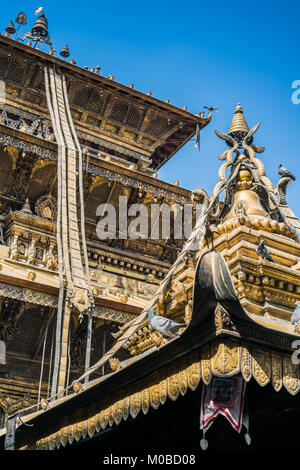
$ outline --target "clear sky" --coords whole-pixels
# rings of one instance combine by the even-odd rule
[[[260,120],[262,125],[255,136],[255,143],[266,147],[266,151],[260,156],[265,165],[267,175],[276,184],[278,179],[277,168],[280,163],[297,175],[298,179],[288,191],[288,201],[299,217],[300,211],[298,207],[300,182],[300,106],[292,103],[292,82],[300,79],[299,29],[300,11],[300,0],[236,1],[167,0],[137,1],[50,1],[16,1],[2,2],[1,9],[0,30],[3,34],[9,20],[15,20],[17,13],[22,10],[28,15],[28,25],[22,29],[25,33],[33,25],[35,8],[43,6],[48,19],[50,35],[56,49],[60,50],[65,44],[69,45],[71,56],[81,66],[101,66],[101,73],[106,76],[112,73],[117,81],[126,85],[133,82],[137,90],[144,92],[151,90],[154,97],[164,100],[168,97],[173,105],[180,107],[186,105],[191,113],[199,113],[205,105],[219,107],[219,112],[214,114],[212,122],[201,132],[201,153],[194,148],[194,142],[190,142],[159,171],[159,178],[171,182],[179,180],[181,186],[191,189],[203,186],[210,194],[217,180],[217,172],[221,162],[217,158],[226,148],[224,142],[218,139],[214,133],[214,128],[227,133],[237,102],[241,103],[250,129]]]

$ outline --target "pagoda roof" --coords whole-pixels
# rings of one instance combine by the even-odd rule
[[[205,118],[204,113],[194,114],[161,100],[122,84],[116,81],[53,56],[7,37],[0,35],[0,53],[5,50],[7,54],[14,57],[14,65],[10,72],[8,64],[3,68],[4,72],[0,78],[12,82],[14,100],[22,96],[22,100],[32,100],[32,109],[47,114],[46,100],[43,96],[44,88],[43,65],[55,65],[56,70],[61,70],[67,78],[68,92],[74,120],[77,130],[92,136],[96,134],[106,141],[110,145],[124,145],[133,152],[141,153],[152,160],[151,169],[157,170],[195,135],[198,125],[200,130],[206,126],[211,120],[211,113]],[[20,96],[17,89],[20,85],[25,90]]]
[[[222,255],[214,251],[203,253],[199,261],[195,275],[193,312],[191,322],[181,335],[158,349],[154,347],[139,356],[124,362],[119,370],[91,382],[77,394],[71,394],[51,403],[49,409],[38,411],[22,418],[23,422],[32,426],[22,426],[18,428],[16,447],[20,449],[56,449],[91,437],[106,429],[118,424],[129,417],[136,418],[139,413],[147,414],[150,408],[156,410],[168,400],[176,401],[179,396],[185,395],[188,389],[195,391],[201,381],[207,386],[213,376],[230,377],[240,372],[248,383],[253,377],[262,388],[270,381],[277,392],[283,386],[292,395],[298,394],[300,387],[299,366],[291,364],[292,342],[300,336],[282,332],[258,323],[246,314],[235,293],[228,268]],[[1,441],[6,433],[3,429]]]

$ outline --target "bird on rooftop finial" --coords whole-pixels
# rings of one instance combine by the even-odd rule
[[[36,15],[37,15],[41,13],[43,9],[43,7],[38,7],[37,9],[36,7],[35,14]]]
[[[294,174],[293,174],[288,170],[280,164],[278,168],[278,174],[283,177],[287,177],[292,179],[294,182],[296,179],[296,178]]]
[[[280,205],[287,205],[287,193],[286,195],[287,185],[292,186],[291,180],[295,181],[296,179],[295,175],[285,168],[280,164],[278,168],[278,173],[281,177],[277,184],[276,191],[279,201]]]
[[[185,326],[184,324],[180,324],[169,319],[168,318],[156,315],[153,309],[150,307],[147,311],[148,319],[151,326],[155,331],[157,331],[163,335],[171,338],[175,338],[179,334],[177,333],[173,333],[172,329],[173,330]]]
[[[218,112],[218,108],[217,107],[203,106],[203,108],[207,109],[211,112],[214,111]]]

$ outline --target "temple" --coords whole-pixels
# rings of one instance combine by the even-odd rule
[[[300,299],[300,222],[288,204],[286,190],[294,175],[282,167],[276,188],[265,174],[264,162],[257,156],[265,150],[255,142],[260,122],[250,129],[241,106],[237,104],[228,133],[214,131],[224,144],[218,178],[211,197],[202,189],[191,191],[157,179],[157,170],[194,136],[199,141],[201,130],[211,121],[211,116],[196,115],[135,90],[132,84],[127,87],[101,75],[99,67],[90,70],[77,67],[74,60],[66,61],[70,51],[67,46],[61,51],[62,60],[56,57],[48,34],[46,17],[42,14],[26,37],[50,46],[49,54],[13,38],[16,33],[13,23],[8,25],[5,35],[0,37],[0,83],[1,87],[0,146],[1,171],[0,178],[0,417],[0,445],[8,449],[70,450],[115,449],[150,449],[298,449],[296,428],[300,385],[298,349],[300,344],[300,311],[297,303]],[[128,204],[163,205],[191,208],[192,230],[185,239],[176,237],[174,227],[169,236],[139,238],[126,236],[117,216],[114,238],[98,239],[99,207],[114,206],[121,214],[120,200]],[[178,324],[176,334],[152,321],[149,312],[155,320],[170,319]]]

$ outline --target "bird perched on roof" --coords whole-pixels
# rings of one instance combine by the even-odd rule
[[[205,229],[204,233],[204,237],[206,241],[208,247],[209,249],[209,244],[211,241],[212,245],[212,249],[214,249],[213,243],[214,237],[214,233],[220,235],[219,233],[214,226],[210,224],[208,220],[206,220],[204,229]]]
[[[283,177],[288,177],[295,181],[296,179],[295,175],[293,175],[290,171],[285,168],[280,164],[278,168],[278,174]]]
[[[177,334],[179,333],[173,333],[172,329],[173,330],[185,326],[184,324],[180,324],[168,318],[156,315],[153,309],[151,308],[147,310],[148,319],[151,326],[155,331],[157,331],[163,335],[167,337],[174,338],[179,335]]]
[[[38,7],[35,12],[35,15],[38,15],[40,12],[41,14],[41,12],[43,9],[43,7]]]
[[[300,321],[300,301],[298,301],[297,300],[295,309],[291,318],[291,323],[294,325]]]
[[[260,258],[265,259],[271,262],[274,262],[274,260],[270,254],[268,250],[264,244],[264,240],[261,240],[261,241],[258,246],[256,250],[256,252]]]
[[[214,111],[218,112],[218,108],[214,107],[207,106],[203,106],[203,108],[207,109],[211,112]]]

